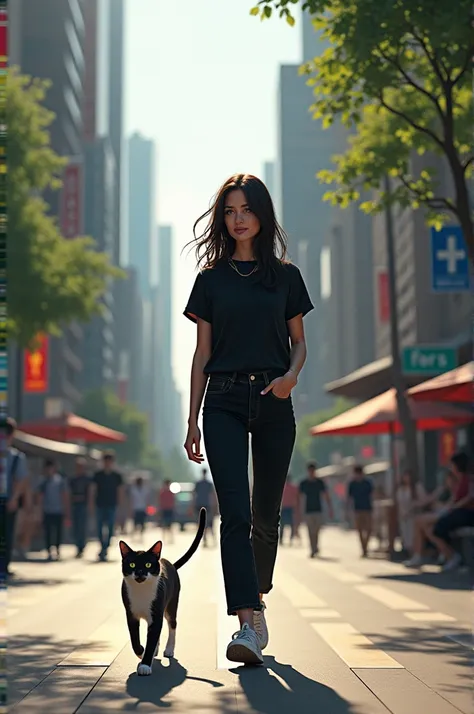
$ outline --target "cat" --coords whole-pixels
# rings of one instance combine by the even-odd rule
[[[179,568],[186,564],[196,551],[202,538],[206,524],[206,509],[201,507],[197,533],[188,551],[173,564],[167,560],[161,559],[162,541],[157,541],[148,551],[134,551],[122,539],[119,544],[122,557],[122,567],[123,579],[121,592],[133,651],[141,660],[137,668],[138,675],[142,676],[151,675],[153,659],[158,652],[159,644],[164,618],[168,621],[169,635],[163,655],[168,658],[174,657],[177,621],[177,613],[180,590],[180,580],[177,572]],[[139,619],[145,619],[148,625],[147,638],[145,649],[140,643]]]

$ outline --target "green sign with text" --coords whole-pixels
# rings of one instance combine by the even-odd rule
[[[434,375],[446,372],[456,368],[457,364],[457,353],[456,349],[436,346],[412,346],[403,348],[402,355],[402,365],[404,374],[411,375],[419,374],[424,375]]]

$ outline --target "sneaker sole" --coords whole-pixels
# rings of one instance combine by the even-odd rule
[[[241,644],[236,643],[229,645],[226,655],[228,660],[239,663],[251,665],[259,665],[263,664],[263,658],[249,648]]]

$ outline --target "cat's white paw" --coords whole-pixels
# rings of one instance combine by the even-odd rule
[[[167,647],[164,651],[164,656],[167,658],[173,658],[174,656],[174,649],[168,648]]]
[[[144,664],[140,663],[137,668],[137,674],[140,676],[147,676],[151,675],[152,671],[152,667]]]

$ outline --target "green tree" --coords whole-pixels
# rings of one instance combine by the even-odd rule
[[[336,452],[344,456],[355,456],[360,453],[361,448],[366,445],[373,445],[373,437],[329,436],[313,436],[309,433],[311,428],[343,413],[353,405],[343,398],[338,398],[331,407],[306,415],[299,420],[297,426],[297,435],[291,469],[295,476],[305,474],[305,466],[308,461],[315,460],[321,467],[331,464],[331,455]]]
[[[94,241],[86,237],[67,240],[61,236],[56,220],[48,214],[48,206],[41,195],[45,190],[57,190],[61,186],[60,177],[66,162],[51,149],[48,129],[55,117],[43,104],[49,83],[21,75],[14,69],[9,69],[6,95],[6,123],[8,128],[8,295],[9,335],[23,346],[27,346],[40,331],[60,335],[61,326],[73,320],[87,321],[101,310],[101,297],[110,278],[121,276],[122,272],[111,266],[106,255],[94,250]]]
[[[410,0],[261,0],[250,12],[268,19],[274,10],[293,24],[292,7],[298,4],[313,16],[314,27],[330,42],[330,47],[302,69],[309,75],[315,98],[313,113],[326,127],[339,120],[352,131],[346,152],[334,158],[335,169],[320,172],[319,179],[333,187],[324,198],[343,207],[360,198],[363,191],[374,190],[374,198],[361,204],[361,209],[371,214],[382,211],[389,202],[417,208],[424,206],[428,224],[440,225],[454,215],[462,227],[470,257],[474,263],[474,226],[469,194],[469,183],[474,171],[472,66],[474,57],[473,0],[437,0],[433,3]],[[453,189],[446,192],[439,185],[440,164],[448,167]],[[422,168],[412,158],[417,155],[429,154],[428,165]],[[392,190],[386,191],[380,186],[387,175],[393,177]]]
[[[134,406],[128,403],[122,403],[116,394],[110,389],[106,388],[87,392],[77,410],[79,415],[108,427],[122,432],[127,435],[127,441],[121,444],[117,444],[114,448],[120,460],[137,468],[150,468],[150,459],[153,459],[153,470],[158,468],[155,460],[160,456],[150,452],[148,442],[148,426],[147,417]]]

